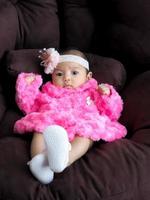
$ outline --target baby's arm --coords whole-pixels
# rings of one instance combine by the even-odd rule
[[[111,120],[118,120],[118,119],[120,116],[121,112],[123,108],[123,102],[120,95],[118,93],[114,88],[114,87],[108,84],[101,84],[98,86],[97,95],[95,92],[95,102],[97,106],[97,107],[101,114],[107,115]]]
[[[18,76],[16,83],[16,102],[18,105],[18,106],[20,109],[21,110],[26,113],[26,114],[31,112],[35,110],[34,104],[35,102],[35,100],[39,93],[40,93],[39,88],[40,87],[42,83],[42,79],[40,75],[36,75],[32,73],[20,73]]]
[[[93,143],[94,142],[90,139],[82,137],[76,137],[73,141],[72,143],[71,141],[71,149],[69,153],[69,161],[68,166],[70,165],[77,160],[83,156],[88,150],[92,145]]]

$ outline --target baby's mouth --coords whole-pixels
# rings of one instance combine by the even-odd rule
[[[65,85],[64,87],[69,89],[72,88],[74,88],[70,85]]]

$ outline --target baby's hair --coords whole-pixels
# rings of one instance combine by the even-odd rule
[[[85,59],[86,61],[87,59],[87,58],[84,53],[78,50],[74,49],[68,49],[70,50],[66,50],[61,53],[61,55],[65,55],[66,54],[79,56]]]

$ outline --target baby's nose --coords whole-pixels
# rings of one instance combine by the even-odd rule
[[[71,80],[71,77],[68,75],[65,76],[65,81],[67,82]]]

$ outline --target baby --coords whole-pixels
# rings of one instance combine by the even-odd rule
[[[109,142],[124,137],[126,134],[126,128],[117,121],[119,118],[123,107],[123,103],[121,98],[115,89],[109,84],[98,84],[96,80],[92,78],[92,73],[89,69],[89,64],[84,54],[76,49],[69,50],[60,55],[55,49],[51,48],[40,51],[41,64],[44,68],[45,73],[51,75],[52,80],[42,85],[42,79],[41,75],[30,73],[23,73],[19,74],[16,84],[16,101],[19,107],[26,115],[16,122],[14,128],[14,132],[22,134],[29,133],[33,133],[33,138],[31,144],[31,159],[28,163],[30,169],[32,173],[41,183],[46,184],[50,183],[54,177],[54,173],[62,172],[64,169],[85,154],[92,145],[94,141],[104,140]]]

